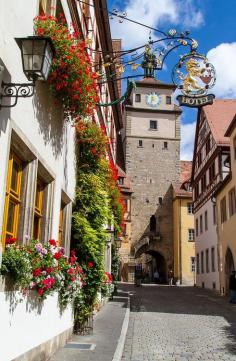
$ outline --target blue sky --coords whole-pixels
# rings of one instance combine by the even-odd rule
[[[236,98],[236,0],[128,0],[124,1],[116,0],[108,0],[108,6],[109,10],[116,8],[127,12],[128,17],[151,26],[166,31],[174,27],[178,31],[190,30],[190,36],[199,42],[198,52],[207,55],[209,60],[214,64],[217,74],[217,80],[215,88],[211,91],[218,97],[227,98]],[[144,44],[148,39],[149,30],[137,25],[132,25],[125,21],[121,24],[115,18],[111,22],[112,36],[115,38],[119,37],[123,39],[124,49],[130,48]],[[182,125],[182,130],[181,155],[182,159],[191,159],[196,117],[196,112],[183,106]],[[183,47],[179,53],[173,52],[169,55],[165,69],[156,74],[159,79],[167,82],[171,82],[171,72],[173,67],[178,61],[179,55],[188,52],[187,48]],[[152,33],[153,38],[159,34]]]

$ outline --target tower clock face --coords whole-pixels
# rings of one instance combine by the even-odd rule
[[[154,92],[147,94],[146,97],[146,101],[147,105],[152,106],[150,107],[154,107],[154,108],[159,106],[161,102],[161,98],[159,94]]]

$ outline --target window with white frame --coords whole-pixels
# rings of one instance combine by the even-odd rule
[[[187,203],[188,214],[193,214],[193,203]]]
[[[188,229],[188,240],[190,241],[194,241],[194,229]]]
[[[195,272],[195,257],[191,257],[190,260],[191,272]]]
[[[157,120],[150,120],[150,130],[158,130],[158,125]]]

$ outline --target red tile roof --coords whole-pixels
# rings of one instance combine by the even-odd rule
[[[173,184],[173,188],[175,193],[175,196],[182,196],[191,198],[192,197],[192,193],[191,191],[187,191],[183,186],[184,183],[190,180],[191,176],[192,166],[192,161],[181,161],[180,164],[180,179],[178,183]]]
[[[131,184],[130,186],[130,181],[129,177],[127,177],[126,173],[117,165],[116,165],[118,172],[118,178],[124,178],[124,184],[118,184],[119,188],[120,188],[121,192],[128,193],[132,193]]]
[[[236,112],[236,99],[215,99],[212,105],[208,105],[203,108],[203,112],[205,113],[206,117],[215,141],[219,145],[229,145],[229,138],[224,136],[226,131]]]
[[[181,161],[180,164],[180,183],[184,183],[186,181],[190,180],[191,176],[192,168],[192,161]]]

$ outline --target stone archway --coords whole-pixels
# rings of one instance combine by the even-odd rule
[[[156,268],[158,270],[160,277],[160,283],[162,283],[164,284],[168,282],[167,273],[167,263],[163,255],[159,252],[150,250],[151,251],[145,252],[150,255],[154,258],[155,262],[153,271],[153,273]]]
[[[232,252],[228,246],[225,256],[225,293],[228,294],[229,292],[229,278],[232,272],[233,271],[235,270],[234,261]]]

